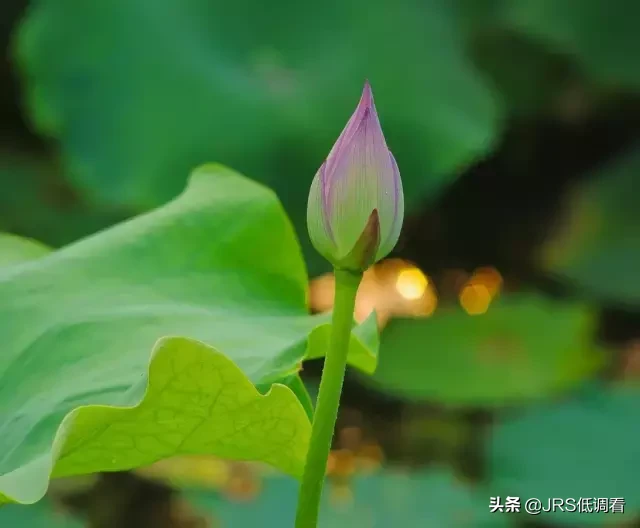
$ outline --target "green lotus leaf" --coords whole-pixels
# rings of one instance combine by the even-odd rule
[[[211,164],[195,171],[185,192],[167,205],[47,255],[0,269],[0,416],[0,493],[6,501],[29,503],[39,500],[47,489],[49,477],[130,468],[175,454],[201,453],[241,459],[262,460],[295,477],[301,474],[309,431],[308,400],[303,407],[294,393],[304,397],[295,381],[303,359],[322,355],[323,340],[313,337],[327,332],[328,316],[309,316],[307,304],[307,276],[295,234],[275,195],[266,188],[223,167]],[[351,339],[350,362],[368,372],[375,367],[375,325],[368,324],[355,329]]]

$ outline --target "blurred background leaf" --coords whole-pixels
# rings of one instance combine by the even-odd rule
[[[613,523],[629,516],[637,516],[640,509],[640,493],[634,468],[640,467],[640,412],[638,387],[618,386],[611,387],[601,384],[594,384],[561,403],[544,403],[517,417],[506,416],[493,432],[488,448],[488,472],[491,495],[529,497],[536,497],[544,502],[551,497],[624,498],[624,517],[616,514],[568,512],[555,511],[552,522],[556,524],[582,526],[603,526],[605,522]]]
[[[554,237],[548,241],[543,253],[544,265],[549,271],[572,281],[574,285],[599,299],[612,304],[626,304],[640,308],[640,145],[595,172],[587,183],[575,190],[568,207],[568,213]]]
[[[34,505],[24,506],[6,506],[0,509],[0,525],[9,528],[19,527],[32,528],[81,528],[85,526],[82,521],[65,512],[55,505],[49,497]]]
[[[438,311],[430,319],[398,319],[391,321],[382,334],[379,366],[371,380],[377,388],[397,395],[447,404],[478,406],[520,403],[526,399],[545,397],[558,391],[570,389],[592,374],[602,364],[603,356],[595,351],[591,342],[594,322],[594,312],[583,305],[559,303],[537,296],[514,295],[497,300],[484,315],[471,317],[459,308]]]
[[[389,144],[401,167],[408,206],[415,206],[425,193],[434,194],[464,166],[491,147],[499,128],[499,103],[464,52],[464,37],[459,31],[454,7],[444,0],[402,1],[391,11],[383,0],[300,4],[279,0],[263,5],[250,0],[230,3],[196,0],[156,3],[119,1],[98,5],[76,0],[41,1],[34,5],[19,34],[17,50],[23,67],[30,111],[39,130],[60,141],[70,179],[92,201],[137,209],[152,207],[174,196],[184,185],[184,175],[195,165],[215,159],[271,185],[281,197],[308,249],[304,215],[310,182],[357,103],[364,78],[371,78]],[[316,262],[311,271],[325,267],[309,250],[306,256]],[[299,23],[310,18],[314,24]]]
[[[640,4],[632,0],[619,0],[615,5],[599,0],[538,0],[533,2],[526,0],[502,0],[501,22],[510,28],[542,42],[549,49],[558,50],[576,60],[586,69],[589,74],[605,84],[622,85],[635,88],[640,87],[640,70],[637,65],[640,60],[640,34],[638,34],[636,22],[640,16]]]
[[[19,151],[15,152],[0,152],[0,180],[2,191],[0,195],[0,223],[1,229],[27,235],[32,238],[45,241],[53,247],[58,247],[94,233],[124,219],[128,214],[116,207],[112,210],[90,206],[78,200],[77,195],[64,179],[54,161],[47,156],[37,157]]]
[[[371,528],[381,528],[393,525],[404,526],[427,526],[435,528],[475,527],[500,528],[509,526],[508,517],[490,514],[484,497],[476,495],[472,487],[464,484],[448,471],[436,470],[429,472],[408,472],[401,470],[388,469],[378,474],[357,477],[348,485],[329,485],[324,498],[319,527],[348,528],[355,526]],[[216,516],[223,525],[236,526],[254,526],[259,525],[268,527],[293,526],[294,512],[283,512],[279,505],[294,502],[297,490],[295,483],[279,478],[270,478],[263,481],[261,495],[249,503],[226,501],[209,493],[192,491],[186,495],[201,511],[207,511]]]

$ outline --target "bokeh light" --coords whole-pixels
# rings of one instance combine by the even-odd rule
[[[408,268],[399,272],[396,282],[396,289],[401,296],[408,300],[417,300],[423,296],[429,283],[427,278],[422,271],[417,268]]]
[[[355,311],[355,319],[361,323],[375,310],[380,328],[384,327],[391,317],[428,317],[436,310],[438,298],[432,283],[427,275],[412,263],[401,259],[388,259],[382,261],[365,272],[357,295]],[[332,310],[334,291],[334,276],[330,272],[315,279],[310,283],[310,299],[311,307],[314,312],[326,312]]]
[[[460,303],[463,309],[470,315],[478,315],[483,314],[488,310],[492,297],[487,287],[482,284],[475,284],[471,283],[466,285],[465,285],[460,295]]]
[[[490,267],[483,267],[475,270],[471,276],[461,289],[459,297],[460,304],[465,311],[470,315],[480,315],[486,313],[493,299],[499,294],[502,287],[503,281],[501,274],[494,268]]]
[[[496,297],[501,291],[503,283],[503,279],[498,270],[492,267],[482,267],[475,270],[469,282],[475,284],[481,284],[486,287],[492,298]]]

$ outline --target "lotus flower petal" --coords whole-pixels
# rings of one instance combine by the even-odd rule
[[[337,267],[344,265],[344,259],[349,256],[349,265],[364,269],[373,263],[369,261],[354,264],[353,250],[356,244],[371,248],[373,244],[378,248],[373,261],[377,261],[387,255],[395,246],[401,230],[404,211],[403,193],[398,167],[386,144],[374,103],[371,88],[367,81],[358,106],[315,177],[311,188],[308,210],[308,223],[311,240],[317,250]],[[360,239],[375,209],[379,226],[378,240],[366,244]]]

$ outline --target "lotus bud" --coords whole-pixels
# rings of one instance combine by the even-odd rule
[[[316,250],[337,268],[360,272],[386,256],[396,245],[402,225],[404,213],[404,201],[401,179],[396,161],[386,145],[374,103],[370,84],[366,82],[359,104],[312,182],[308,204],[307,219],[310,238]]]

